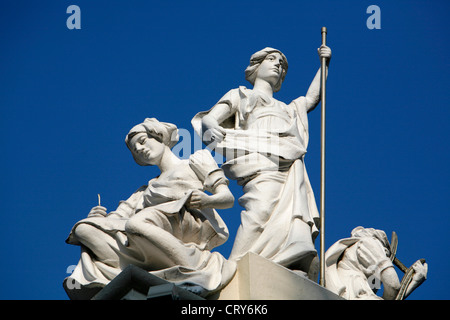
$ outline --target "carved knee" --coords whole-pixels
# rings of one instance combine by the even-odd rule
[[[84,243],[88,242],[95,237],[96,232],[97,234],[98,229],[90,224],[82,223],[75,228],[74,233],[75,238],[82,243]]]
[[[126,233],[131,234],[138,234],[142,233],[142,228],[145,223],[143,219],[137,215],[136,215],[129,219],[125,225],[125,229]]]

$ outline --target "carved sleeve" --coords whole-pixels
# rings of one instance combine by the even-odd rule
[[[232,89],[226,93],[216,104],[227,104],[230,108],[232,113],[236,112],[239,104],[239,94],[238,90],[240,89]]]
[[[394,266],[390,260],[387,256],[385,250],[383,246],[378,240],[368,237],[364,237],[358,242],[357,247],[357,251],[358,261],[363,268],[361,269],[365,271],[366,276],[370,275],[374,273],[380,273],[387,268]]]
[[[203,183],[204,189],[209,192],[214,193],[217,186],[221,184],[225,184],[228,185],[229,181],[225,176],[222,169],[219,168],[216,162],[208,150],[199,150],[189,157],[189,165]]]

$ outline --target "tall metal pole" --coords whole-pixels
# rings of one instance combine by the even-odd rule
[[[320,201],[320,270],[320,285],[325,286],[325,140],[326,101],[326,58],[321,58],[321,170]],[[326,47],[326,42],[327,28],[323,26],[321,30],[322,36],[322,45]]]

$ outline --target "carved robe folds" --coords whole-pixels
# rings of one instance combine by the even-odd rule
[[[225,242],[228,238],[228,228],[214,209],[188,209],[185,205],[193,189],[209,191],[219,184],[229,183],[208,151],[202,150],[195,153],[171,174],[158,177],[149,181],[148,186],[141,187],[127,201],[122,201],[116,210],[103,217],[92,217],[82,220],[75,225],[66,241],[71,244],[80,245],[72,234],[80,224],[92,225],[117,254],[111,261],[99,259],[87,248],[83,246],[81,258],[71,277],[83,286],[96,286],[101,287],[107,284],[129,264],[133,264],[175,284],[186,285],[198,285],[210,292],[220,289],[230,281],[235,271],[235,263],[227,260],[219,253],[209,251]]]
[[[253,252],[289,268],[302,270],[308,272],[311,261],[316,255],[313,242],[318,233],[319,216],[313,193],[304,164],[304,156],[308,142],[308,122],[305,102],[303,97],[295,100],[289,105],[243,87],[229,91],[218,103],[228,104],[233,111],[234,116],[220,124],[225,128],[226,134],[225,139],[214,146],[214,150],[226,156],[227,161],[222,167],[227,176],[238,181],[243,187],[244,194],[238,201],[245,209],[241,214],[241,225],[238,231],[230,258],[236,260],[248,252]],[[196,133],[203,136],[201,120],[210,111],[198,113],[191,122]]]

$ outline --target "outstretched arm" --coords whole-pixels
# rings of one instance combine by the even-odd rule
[[[320,101],[321,93],[321,69],[319,68],[309,88],[305,97],[306,99],[306,105],[307,113],[311,111],[317,106]],[[328,67],[331,57],[331,49],[326,46],[321,46],[318,50],[319,55],[320,59],[326,58],[326,75],[328,75]]]

